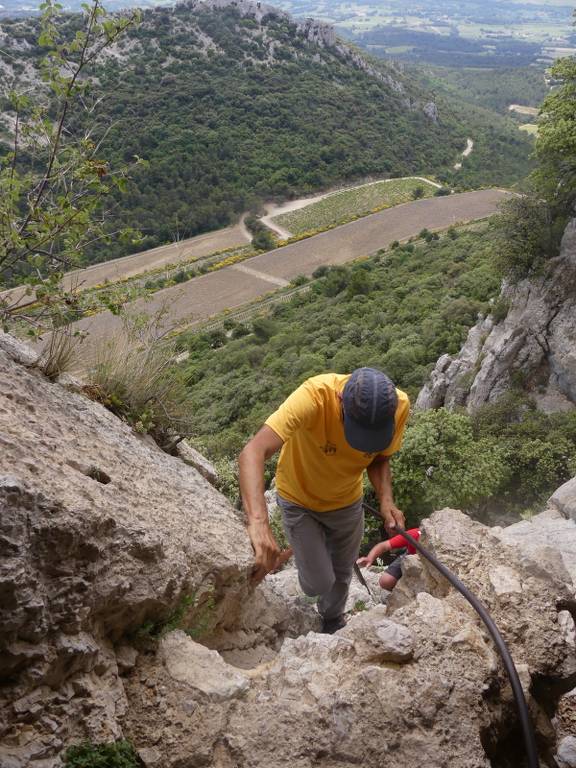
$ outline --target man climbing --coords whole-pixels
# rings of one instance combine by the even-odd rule
[[[293,551],[302,589],[308,596],[319,596],[318,608],[323,620],[323,632],[331,633],[345,625],[343,614],[354,564],[357,557],[363,533],[362,479],[365,468],[379,500],[379,510],[389,533],[398,524],[404,526],[404,514],[394,505],[389,457],[400,448],[410,405],[407,395],[396,388],[386,374],[373,368],[358,368],[351,375],[325,374],[308,379],[290,395],[244,448],[239,457],[240,486],[249,534],[255,553],[254,581],[258,582],[285,561],[287,553],[281,553],[270,529],[264,494],[264,463],[281,449],[276,475],[277,499],[283,514],[284,526]]]

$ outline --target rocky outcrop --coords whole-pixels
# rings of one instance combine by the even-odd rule
[[[114,740],[122,735],[119,719],[128,706],[119,672],[130,667],[132,637],[161,625],[186,605],[188,623],[203,622],[207,631],[235,613],[240,601],[250,602],[247,578],[251,567],[251,549],[241,520],[228,503],[198,472],[139,438],[130,428],[98,404],[48,381],[39,370],[17,364],[5,351],[10,346],[3,342],[0,351],[0,692],[0,764],[4,767],[58,764],[60,750],[74,739]],[[30,365],[20,346],[12,344],[12,355]]]
[[[381,605],[355,614],[345,628],[332,637],[313,633],[285,642],[275,656],[249,670],[228,666],[229,691],[222,695],[222,664],[213,656],[214,676],[211,688],[197,659],[205,653],[180,632],[165,640],[177,648],[178,668],[175,673],[165,655],[140,658],[137,672],[126,682],[129,707],[124,729],[147,755],[152,749],[163,756],[164,766],[209,764],[222,767],[344,765],[380,766],[384,760],[408,768],[444,768],[448,743],[451,768],[488,768],[501,753],[517,724],[509,686],[490,638],[469,605],[426,562],[413,555],[410,569],[386,607]],[[517,664],[541,742],[553,750],[558,747],[549,717],[550,700],[542,701],[537,683],[554,681],[560,691],[572,689],[576,666],[572,637],[561,625],[558,600],[569,599],[572,586],[544,570],[537,561],[519,555],[484,526],[453,510],[442,510],[423,523],[423,543],[454,570],[485,602],[503,633]],[[567,629],[574,629],[572,617],[564,610]],[[513,748],[523,750],[519,740]]]
[[[99,405],[46,379],[34,365],[17,363],[2,346],[0,355],[0,764],[4,768],[61,768],[65,748],[81,740],[106,741],[130,738],[145,765],[166,768],[209,765],[218,768],[265,768],[353,765],[380,766],[383,760],[409,768],[443,768],[449,744],[451,768],[488,768],[507,748],[522,749],[516,737],[517,720],[507,679],[487,633],[470,607],[426,561],[415,555],[405,559],[404,577],[385,605],[380,605],[376,570],[366,574],[371,594],[354,581],[348,605],[351,621],[335,636],[322,636],[314,601],[302,594],[293,567],[268,577],[258,589],[249,584],[253,556],[240,515],[194,468],[156,448]],[[565,517],[573,502],[573,487],[564,487],[552,498],[548,514],[529,523],[546,551],[528,546],[528,536],[513,529],[490,529],[451,509],[438,512],[422,524],[422,542],[480,596],[502,631],[520,671],[542,749],[558,755],[559,765],[570,765],[574,687],[576,680],[573,565],[567,529],[550,527],[574,522]],[[22,359],[22,349],[14,347],[11,354]]]
[[[549,411],[573,409],[576,403],[576,219],[566,228],[559,257],[551,261],[543,277],[523,280],[516,284],[504,284],[500,301],[509,305],[506,318],[496,323],[492,318],[481,318],[470,334],[458,357],[443,355],[438,361],[429,381],[419,394],[416,405],[420,408],[436,408],[442,406],[464,405],[471,411],[486,403],[494,402],[515,383],[520,383],[542,410]]]
[[[275,7],[253,0],[192,0],[191,7],[198,8],[205,7],[218,9],[227,8],[234,8],[241,16],[253,18],[259,23],[265,22],[266,17],[278,18],[289,20],[295,27],[298,35],[304,38],[307,43],[322,48],[331,49],[347,62],[388,86],[395,94],[405,94],[405,88],[399,78],[394,76],[391,71],[386,71],[382,68],[377,68],[361,55],[337,38],[336,31],[333,25],[313,18],[297,19],[292,17],[287,13]],[[438,121],[438,110],[434,102],[429,102],[422,105],[407,98],[405,102],[407,109],[421,109],[428,118],[434,122]]]

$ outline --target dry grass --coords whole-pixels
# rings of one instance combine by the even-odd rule
[[[174,343],[150,333],[143,333],[140,328],[138,333],[118,335],[100,345],[88,374],[88,380],[94,394],[105,406],[132,425],[136,431],[151,434],[162,448],[166,448],[174,443],[175,434],[183,437],[192,434],[192,409],[190,403],[190,395],[181,373],[174,360],[177,353]]]
[[[49,379],[54,380],[63,373],[71,371],[74,367],[77,361],[77,346],[81,338],[73,332],[70,326],[64,326],[54,330],[50,335],[48,343],[44,348],[38,361],[38,366]]]

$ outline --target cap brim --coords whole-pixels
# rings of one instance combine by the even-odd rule
[[[368,453],[376,453],[384,450],[389,446],[392,441],[395,429],[395,421],[393,417],[383,424],[376,427],[370,428],[360,425],[349,417],[344,412],[344,429],[345,437],[350,446],[356,450]]]

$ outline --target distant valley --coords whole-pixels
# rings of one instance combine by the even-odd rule
[[[290,198],[360,179],[415,175],[434,176],[438,182],[461,190],[484,185],[509,185],[528,172],[531,140],[506,116],[464,102],[458,95],[392,63],[366,59],[340,41],[331,26],[310,20],[294,19],[265,5],[212,1],[208,3],[191,2],[144,11],[143,20],[112,49],[95,71],[96,119],[95,135],[102,137],[102,151],[113,168],[135,156],[145,158],[148,166],[135,169],[126,193],[120,196],[109,222],[110,232],[126,225],[138,229],[143,237],[134,245],[116,238],[86,254],[90,261],[101,261],[217,229],[236,220],[245,210],[257,210],[266,200]],[[2,21],[4,82],[38,87],[37,19]],[[5,100],[0,129],[5,153],[9,148],[13,115]],[[469,137],[474,140],[474,151],[459,170],[454,169]],[[69,16],[62,34],[73,34],[75,20]],[[85,124],[86,115],[80,112],[75,119],[78,130]]]

